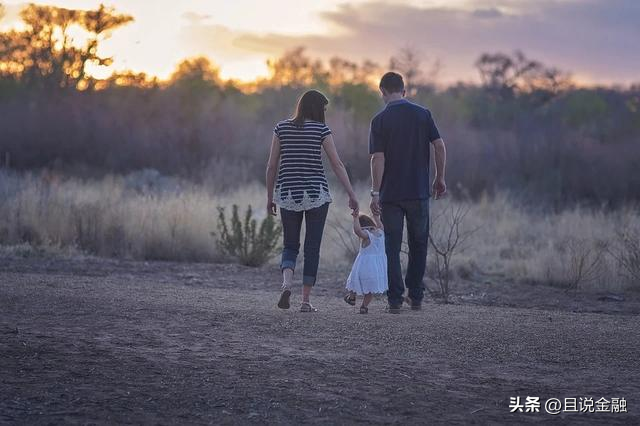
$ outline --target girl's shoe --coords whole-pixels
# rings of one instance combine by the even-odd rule
[[[348,294],[342,299],[348,304],[352,306],[355,306],[356,302],[356,298],[354,295]]]
[[[318,309],[314,307],[308,302],[303,302],[301,305],[300,312],[317,312],[318,310]]]
[[[289,309],[290,307],[290,302],[291,290],[289,287],[283,286],[281,295],[279,301],[277,305],[280,309]]]
[[[361,305],[359,312],[361,314],[368,314],[368,307],[362,306]]]

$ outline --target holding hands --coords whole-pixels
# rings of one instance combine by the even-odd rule
[[[373,215],[379,216],[381,215],[381,211],[380,200],[379,195],[372,195],[370,204],[370,208]]]
[[[355,192],[354,193],[353,191],[349,193],[349,207],[352,211],[352,215],[355,217],[359,214],[359,205]]]

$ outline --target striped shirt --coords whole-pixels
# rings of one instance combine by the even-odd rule
[[[279,122],[273,130],[280,142],[280,162],[274,197],[274,202],[282,208],[289,210],[299,211],[313,209],[331,201],[329,190],[323,167],[321,152],[323,139],[332,133],[324,123],[308,120],[304,122],[303,126],[296,126],[290,119]]]

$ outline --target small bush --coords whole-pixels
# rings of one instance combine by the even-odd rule
[[[604,259],[604,255],[607,249],[607,242],[603,241],[590,241],[586,239],[581,239],[569,237],[562,244],[568,255],[568,261],[564,266],[564,274],[566,278],[567,290],[577,290],[581,284],[597,280],[602,272],[602,267]]]
[[[630,229],[626,229],[617,232],[617,242],[616,247],[608,251],[617,262],[619,266],[619,274],[634,283],[636,289],[640,289],[640,232]]]
[[[224,208],[219,207],[218,230],[218,245],[222,252],[238,261],[242,265],[257,267],[263,265],[276,254],[279,248],[278,244],[281,232],[281,228],[270,215],[263,219],[257,232],[257,222],[253,217],[252,207],[249,205],[244,216],[244,221],[240,220],[238,206],[234,204],[232,210],[231,222],[228,226]]]

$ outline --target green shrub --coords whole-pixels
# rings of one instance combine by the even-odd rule
[[[231,222],[228,226],[224,208],[218,207],[218,246],[223,253],[235,259],[242,265],[257,267],[263,265],[279,251],[279,240],[281,232],[281,228],[270,214],[263,219],[257,232],[257,221],[253,217],[252,207],[249,204],[242,222],[238,211],[238,206],[234,204],[232,210]]]

